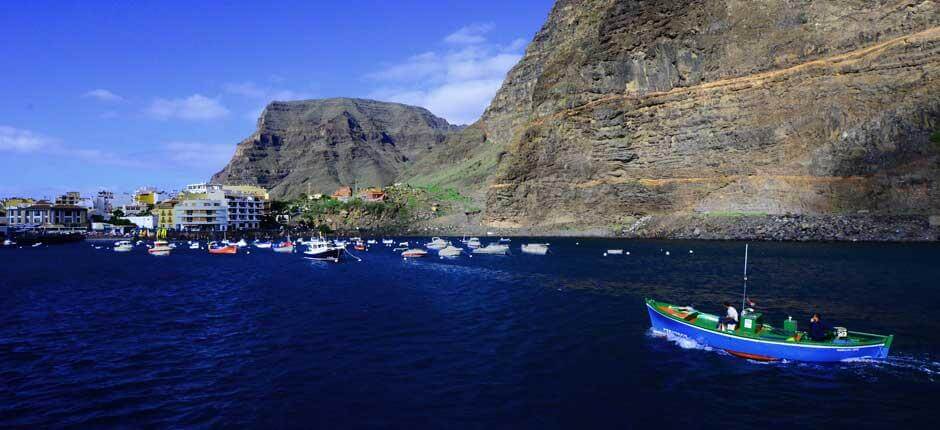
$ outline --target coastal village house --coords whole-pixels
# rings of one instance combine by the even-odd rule
[[[363,200],[369,202],[383,202],[386,198],[386,193],[382,189],[378,188],[368,188],[360,192],[359,197]]]
[[[6,208],[6,215],[8,226],[14,228],[35,228],[49,230],[74,229],[86,229],[88,225],[88,209],[80,206],[64,204],[53,204],[43,200],[22,206],[11,206]]]
[[[158,203],[155,207],[154,214],[156,215],[157,219],[158,228],[169,230],[174,229],[173,210],[177,202],[175,199],[171,199]]]
[[[352,189],[348,186],[343,186],[338,189],[333,193],[331,197],[342,202],[347,202],[352,196]]]

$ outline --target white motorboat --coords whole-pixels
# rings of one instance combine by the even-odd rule
[[[532,244],[525,244],[521,245],[521,252],[529,254],[543,255],[547,254],[549,248],[549,244],[545,243],[534,243]]]
[[[264,242],[256,240],[253,245],[257,248],[262,249],[268,249],[272,247],[272,243],[270,241],[266,241]]]
[[[482,245],[479,238],[473,237],[467,241],[467,245],[468,247],[473,249],[480,248]]]
[[[332,242],[320,240],[316,245],[310,245],[303,253],[307,256],[303,258],[322,261],[339,262],[342,256],[345,252],[345,248],[337,246]]]
[[[377,244],[377,241],[373,239],[370,239],[366,241],[367,244],[372,245]]]
[[[38,247],[42,245],[42,242],[37,242],[32,245],[33,248]]]
[[[459,256],[463,253],[463,249],[450,245],[438,251],[439,256],[444,257],[454,257]]]
[[[12,246],[16,244],[17,243],[9,239],[5,239],[3,242],[3,246]]]
[[[194,250],[199,250],[200,248],[200,243],[198,242],[190,242],[189,247],[189,249]]]
[[[128,252],[132,251],[134,246],[131,241],[123,240],[124,241],[119,241],[114,244],[113,251],[116,252]]]
[[[451,245],[451,243],[442,239],[438,237],[433,237],[431,241],[425,245],[427,249],[439,250],[443,249]]]
[[[478,254],[482,254],[503,255],[507,254],[509,250],[509,246],[501,244],[492,243],[484,247],[473,249],[471,253]]]
[[[388,239],[383,239],[382,242],[382,244],[386,246],[391,246],[395,244],[394,240]]]
[[[234,244],[240,248],[248,247],[248,245],[247,241],[244,240],[246,239],[240,239],[239,241]]]
[[[154,246],[147,250],[150,255],[161,256],[168,256],[172,250],[167,241],[159,240],[154,242]]]
[[[606,255],[621,255],[624,253],[623,249],[608,249],[605,254]]]
[[[509,238],[505,238],[501,237],[498,239],[499,243],[507,243],[511,242],[511,239]]]

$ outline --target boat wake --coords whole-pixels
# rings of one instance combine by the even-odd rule
[[[926,357],[920,357],[909,355],[890,355],[885,359],[873,359],[863,358],[847,360],[842,361],[843,364],[849,366],[860,365],[868,368],[872,368],[882,370],[889,372],[908,373],[918,374],[922,376],[926,376],[932,381],[940,379],[940,362]]]
[[[712,347],[700,343],[691,338],[666,331],[657,330],[651,327],[647,332],[647,335],[651,337],[664,338],[668,341],[673,343],[684,349],[694,349],[708,351],[714,351]]]

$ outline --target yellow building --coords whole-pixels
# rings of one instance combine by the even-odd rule
[[[34,204],[35,200],[31,198],[25,198],[16,197],[5,200],[2,205],[7,208],[12,207],[24,206],[28,206]]]
[[[244,194],[251,195],[259,199],[266,201],[270,199],[268,191],[261,187],[249,185],[222,185],[223,190],[239,192]]]
[[[167,200],[156,205],[154,213],[157,217],[158,228],[167,230],[174,229],[173,210],[177,202],[174,200]]]
[[[147,205],[152,206],[156,204],[157,200],[157,196],[156,192],[148,191],[135,194],[134,198],[137,203],[141,205]]]

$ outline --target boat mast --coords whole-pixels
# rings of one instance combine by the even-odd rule
[[[748,249],[748,244],[746,244],[745,247],[744,273],[743,281],[744,281],[743,287],[742,305],[741,309],[742,315],[746,306],[747,296],[747,271]]]

